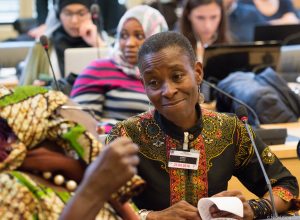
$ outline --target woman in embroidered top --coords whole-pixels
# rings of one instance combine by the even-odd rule
[[[189,39],[193,47],[196,52],[198,60],[201,61],[203,60],[204,51],[207,46],[214,44],[226,43],[231,42],[231,38],[227,26],[227,21],[226,14],[224,9],[222,0],[187,0],[183,9],[183,12],[180,21],[180,32]]]
[[[75,82],[72,91],[71,96],[74,101],[88,108],[94,112],[98,119],[103,118],[110,119],[122,120],[139,113],[146,111],[149,107],[149,102],[140,79],[140,75],[137,65],[137,54],[140,47],[146,38],[156,33],[163,31],[167,31],[167,24],[163,16],[155,9],[145,5],[141,5],[130,9],[125,13],[121,19],[117,29],[117,38],[113,53],[112,58],[108,60],[96,60],[89,65],[79,76]],[[111,120],[110,122],[115,123]]]
[[[138,63],[146,93],[155,109],[130,118],[117,124],[112,130],[107,141],[113,140],[117,136],[129,136],[139,147],[140,163],[138,167],[138,173],[147,183],[146,191],[132,199],[139,208],[151,210],[151,212],[143,210],[139,214],[145,219],[200,219],[196,206],[199,199],[203,197],[218,196],[237,196],[242,201],[244,209],[244,219],[267,218],[272,214],[267,187],[253,148],[243,124],[237,117],[202,109],[199,104],[199,89],[203,76],[202,64],[196,61],[194,51],[190,43],[183,35],[173,32],[163,32],[146,39],[139,52]],[[277,213],[282,213],[292,208],[292,203],[298,195],[298,186],[296,178],[287,170],[265,144],[256,138],[256,142],[269,178],[271,179]],[[236,176],[250,191],[257,195],[260,199],[247,201],[240,191],[227,191],[228,182],[232,176]],[[213,217],[237,217],[211,207],[210,211]],[[193,158],[187,158],[187,150],[195,158],[199,157],[199,162],[177,163],[176,157],[193,161]]]

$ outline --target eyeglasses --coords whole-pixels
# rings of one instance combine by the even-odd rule
[[[62,11],[61,13],[66,19],[70,20],[74,17],[72,16],[76,16],[79,20],[82,20],[86,18],[89,13],[89,11],[87,10],[82,10],[75,12],[70,11],[66,10],[67,11]]]

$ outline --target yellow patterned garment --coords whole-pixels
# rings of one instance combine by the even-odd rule
[[[80,159],[88,165],[101,153],[102,145],[98,139],[83,126],[73,121],[65,119],[58,110],[62,105],[66,104],[68,99],[63,93],[56,91],[49,91],[41,87],[31,86],[18,87],[13,91],[0,86],[0,195],[0,219],[57,219],[67,201],[70,197],[70,193],[66,191],[62,193],[48,187],[43,186],[24,173],[17,170],[23,162],[28,151],[33,148],[46,139],[56,142],[63,150],[66,156],[76,159]],[[113,196],[116,200],[124,202],[131,198],[144,185],[144,181],[140,177],[136,176],[117,192]],[[103,219],[119,219],[107,203],[104,208],[98,215]]]
[[[197,104],[196,108],[199,118],[195,126],[188,130],[188,143],[189,149],[197,150],[200,154],[198,170],[175,169],[168,167],[170,151],[175,149],[179,150],[183,150],[184,135],[181,129],[165,118],[156,111],[144,113],[119,123],[113,129],[107,140],[112,141],[116,136],[127,136],[140,146],[140,164],[138,168],[138,174],[149,184],[144,192],[133,199],[136,205],[140,208],[152,210],[162,210],[181,200],[185,200],[196,206],[199,199],[203,197],[211,196],[222,191],[227,189],[228,182],[232,176],[236,176],[248,189],[259,197],[261,197],[267,193],[267,187],[263,176],[255,156],[254,151],[244,125],[236,117],[201,109]],[[268,175],[272,180],[272,185],[274,189],[274,193],[286,201],[290,201],[298,196],[298,186],[296,178],[285,168],[274,154],[270,151],[269,147],[256,138],[256,142]]]

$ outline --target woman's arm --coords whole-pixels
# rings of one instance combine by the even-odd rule
[[[288,211],[291,204],[291,200],[297,197],[299,192],[298,184],[296,179],[289,171],[280,161],[267,145],[262,142],[260,138],[255,137],[255,141],[258,152],[267,175],[270,180],[272,189],[272,193],[274,198],[275,207],[278,213],[283,213]],[[252,145],[250,141],[247,141],[248,135],[244,130],[245,129],[243,125],[240,127],[238,122],[238,126],[242,130],[240,131],[239,140],[245,140],[240,142],[240,148],[243,148],[244,152],[247,152],[248,156],[243,159],[244,165],[238,168],[237,169],[235,174],[238,178],[247,188],[250,191],[256,195],[260,198],[267,198],[261,204],[266,207],[271,207],[271,204],[267,184],[261,168],[258,161]],[[239,155],[236,155],[236,159],[239,160]],[[272,214],[272,208],[268,211]],[[268,216],[264,216],[265,219]],[[256,135],[253,133],[254,137]],[[254,207],[252,204],[252,208]]]
[[[292,24],[298,24],[299,22],[299,20],[295,13],[291,12],[288,12],[284,14],[281,18],[268,21],[271,23],[269,24],[275,25]]]
[[[71,219],[75,220],[86,219],[95,219],[95,217],[103,206],[110,198],[111,194],[116,191],[132,177],[137,171],[136,167],[139,161],[137,156],[138,146],[132,142],[129,138],[123,137],[117,139],[109,144],[109,146],[105,147],[98,158],[89,166],[85,173],[84,178],[75,195],[67,205],[64,210],[60,218],[61,219]]]

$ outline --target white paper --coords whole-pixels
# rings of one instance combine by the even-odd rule
[[[209,198],[203,198],[198,201],[198,210],[202,219],[205,220],[217,219],[220,220],[225,220],[234,219],[232,218],[214,218],[210,215],[209,208],[213,205],[215,204],[219,210],[226,211],[234,214],[238,216],[243,217],[243,204],[241,200],[239,198],[235,197],[211,197]]]

